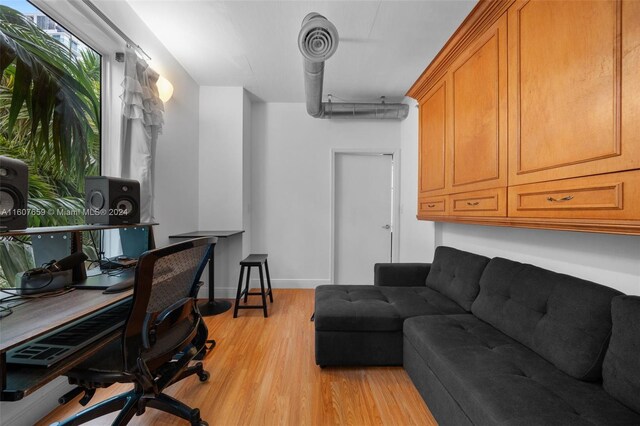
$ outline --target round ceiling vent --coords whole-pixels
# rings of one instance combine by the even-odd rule
[[[306,59],[313,62],[322,62],[326,60],[334,54],[338,45],[338,33],[336,27],[323,16],[317,13],[309,13],[303,20],[302,27],[298,39],[298,45],[301,52]]]

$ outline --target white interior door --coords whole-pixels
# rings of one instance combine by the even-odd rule
[[[373,284],[373,265],[378,262],[390,262],[392,254],[393,156],[388,154],[335,153],[334,176],[335,189],[334,216],[334,283],[339,284]]]

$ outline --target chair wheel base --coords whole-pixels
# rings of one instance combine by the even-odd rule
[[[201,372],[203,373],[198,374],[198,375],[200,382],[204,382],[208,381],[210,377],[210,373],[206,371]]]
[[[199,409],[196,408],[191,411],[190,415],[191,419],[190,420],[191,426],[208,426],[208,423],[202,419],[201,418]]]

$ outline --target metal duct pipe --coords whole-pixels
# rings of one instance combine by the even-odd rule
[[[298,37],[298,46],[304,58],[304,75],[307,112],[315,118],[349,118],[372,119],[405,119],[408,115],[409,105],[398,103],[387,104],[383,103],[379,104],[369,103],[346,103],[322,102],[324,62],[336,52],[339,38],[337,28],[323,16],[317,13],[310,13],[303,20],[301,30]]]
[[[398,119],[402,120],[406,118],[408,114],[408,105],[396,103],[391,104],[383,103],[347,103],[326,102],[322,103],[323,116],[320,118],[337,119],[346,119],[350,118],[365,119]]]
[[[308,114],[316,118],[320,118],[323,116],[322,97],[323,82],[324,66],[324,62],[312,62],[305,59],[304,62],[304,73],[305,89],[306,105]]]

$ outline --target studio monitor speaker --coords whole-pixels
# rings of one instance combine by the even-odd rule
[[[99,177],[85,177],[85,183],[86,205],[85,220],[87,224],[106,224],[110,225],[133,224],[140,222],[140,185],[138,181],[111,177],[101,176]]]
[[[28,172],[28,168],[27,164],[19,160],[3,156],[0,156],[0,228],[10,230],[27,229]]]

